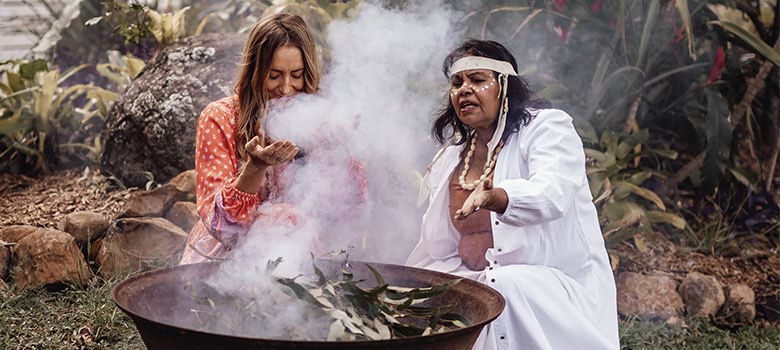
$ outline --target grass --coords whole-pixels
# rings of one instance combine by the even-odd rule
[[[780,329],[777,324],[769,326],[752,325],[741,328],[735,331],[723,330],[712,325],[708,320],[690,319],[685,320],[687,327],[669,326],[663,323],[644,322],[634,319],[620,321],[620,340],[622,349],[666,349],[707,350],[716,349],[775,350],[780,348]]]
[[[116,308],[110,297],[110,290],[114,283],[108,282],[85,289],[69,288],[63,291],[55,292],[38,289],[17,292],[10,290],[0,293],[0,349],[98,349],[137,350],[145,348],[130,318]],[[780,349],[780,327],[776,325],[766,326],[756,325],[744,327],[734,331],[724,330],[713,326],[707,321],[690,319],[686,320],[688,327],[668,326],[662,323],[652,323],[629,319],[620,322],[620,336],[622,349],[757,349]],[[93,342],[84,342],[78,332],[85,326],[89,327],[94,338]]]
[[[110,297],[110,290],[114,283],[104,283],[95,287],[84,289],[70,288],[57,292],[52,292],[41,289],[33,289],[21,292],[12,291],[0,292],[0,349],[100,349],[133,350],[145,349],[130,318],[115,306]],[[93,341],[85,342],[80,334],[87,333],[86,326]]]

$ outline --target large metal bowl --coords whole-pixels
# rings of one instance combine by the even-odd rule
[[[219,262],[209,262],[162,269],[151,271],[131,277],[120,283],[113,289],[112,296],[117,306],[132,318],[145,344],[150,350],[165,349],[207,350],[240,349],[431,349],[470,350],[484,326],[496,318],[504,308],[505,301],[499,293],[486,285],[466,279],[457,284],[441,295],[426,302],[428,306],[451,304],[457,305],[456,311],[471,321],[472,326],[440,334],[376,341],[294,341],[244,337],[200,331],[193,321],[187,318],[194,318],[190,309],[194,300],[185,288],[185,284],[198,285],[219,268]],[[425,287],[447,283],[458,276],[404,266],[370,263],[389,284],[404,287]],[[368,286],[374,286],[374,277],[362,263],[356,262],[352,264],[355,279],[365,279]],[[327,261],[317,265],[322,269],[333,271],[339,263]]]

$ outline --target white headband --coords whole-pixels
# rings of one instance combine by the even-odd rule
[[[455,61],[451,66],[449,72],[449,76],[453,75],[466,70],[481,69],[486,69],[498,72],[499,73],[514,76],[518,75],[510,63],[503,61],[477,56],[466,56]]]

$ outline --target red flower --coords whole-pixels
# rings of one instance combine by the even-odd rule
[[[559,12],[561,12],[565,10],[567,6],[567,0],[553,0],[553,1]]]
[[[714,63],[712,68],[709,73],[709,79],[705,85],[705,87],[709,85],[720,78],[722,74],[723,68],[724,70],[726,64],[725,53],[722,47],[719,47],[716,54]]]
[[[676,34],[672,41],[675,45],[681,42],[685,37],[685,26],[677,28],[676,22],[674,25]]]

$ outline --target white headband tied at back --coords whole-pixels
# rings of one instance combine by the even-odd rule
[[[481,69],[485,69],[492,70],[500,74],[504,74],[514,76],[518,75],[515,70],[509,62],[492,59],[478,56],[466,56],[455,61],[451,66],[449,70],[449,76],[453,75],[466,70]]]

